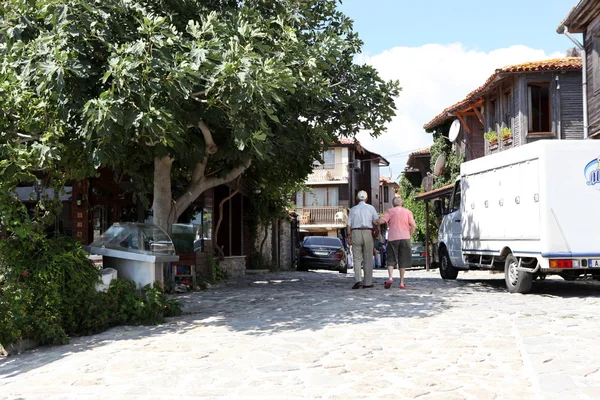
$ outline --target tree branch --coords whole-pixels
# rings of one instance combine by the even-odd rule
[[[191,185],[198,183],[204,176],[204,175],[208,160],[208,159],[207,155],[202,162],[196,164],[192,177]]]
[[[206,179],[205,185],[209,187],[213,187],[230,182],[240,176],[246,169],[250,167],[251,163],[250,158],[245,164],[232,170],[223,177],[219,178],[218,177],[214,177]]]
[[[205,177],[202,177],[196,182],[191,181],[185,193],[179,197],[176,201],[180,210],[184,210],[202,193],[206,190],[232,181],[240,176],[251,164],[251,160],[248,160],[245,164],[232,170],[222,178],[215,177],[206,179]],[[200,167],[196,166],[196,170]]]
[[[206,125],[204,121],[200,120],[198,124],[198,126],[202,133],[205,141],[206,149],[207,154],[214,154],[217,152],[218,148],[214,142],[212,136],[211,132],[207,125]]]

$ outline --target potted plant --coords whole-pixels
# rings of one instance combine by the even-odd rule
[[[491,145],[496,144],[498,139],[498,133],[495,131],[487,131],[489,132],[485,132],[483,136],[490,144]]]
[[[500,134],[500,139],[504,141],[505,142],[512,138],[512,132],[511,128],[505,127],[501,129]]]

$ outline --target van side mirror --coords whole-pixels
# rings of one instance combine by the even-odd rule
[[[442,201],[438,199],[439,200],[434,200],[433,204],[434,208],[434,213],[439,219],[444,213],[443,207],[442,205]]]

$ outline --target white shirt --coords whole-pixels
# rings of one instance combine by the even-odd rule
[[[357,205],[351,208],[348,219],[348,225],[351,229],[360,228],[373,228],[373,223],[379,219],[378,215],[375,208],[371,205],[364,202],[365,201],[360,201]]]

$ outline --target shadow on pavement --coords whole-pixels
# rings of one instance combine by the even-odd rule
[[[181,317],[171,318],[163,325],[146,327],[117,327],[93,336],[73,338],[70,345],[40,347],[16,356],[0,359],[0,380],[16,376],[54,362],[64,357],[83,352],[122,340],[133,341],[132,349],[136,349],[135,340],[145,337],[159,337],[168,334],[182,334],[201,327],[220,326],[250,335],[271,335],[279,333],[308,330],[317,331],[329,326],[368,324],[383,319],[426,318],[439,314],[455,306],[456,301],[468,302],[471,295],[488,293],[492,296],[514,296],[507,293],[502,273],[487,279],[462,273],[456,281],[443,281],[434,270],[430,276],[411,276],[410,269],[407,273],[407,290],[398,289],[398,277],[389,290],[382,288],[386,278],[379,277],[374,280],[375,288],[352,290],[353,276],[327,272],[288,272],[232,279],[209,290],[188,293],[176,296],[182,303],[185,314]],[[530,298],[522,297],[523,301],[535,301],[535,296],[562,298],[600,297],[600,284],[596,282],[568,282],[555,278],[535,282]],[[510,300],[518,301],[518,297]]]
[[[194,322],[204,325],[225,326],[237,331],[245,331],[249,334],[273,334],[284,331],[318,330],[330,325],[346,325],[367,323],[383,318],[425,318],[443,311],[448,307],[440,291],[431,289],[430,282],[425,288],[418,278],[410,280],[412,285],[406,290],[399,290],[397,277],[393,287],[387,290],[383,288],[384,279],[374,279],[374,288],[351,290],[354,281],[352,275],[345,276],[333,273],[315,272],[289,272],[284,274],[272,274],[251,278],[247,277],[231,280],[221,287],[206,292],[186,294],[180,297],[186,311],[196,317]]]

